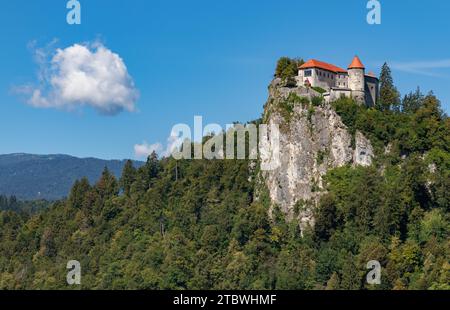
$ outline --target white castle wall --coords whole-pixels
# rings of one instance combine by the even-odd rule
[[[354,98],[357,102],[361,104],[365,103],[366,105],[371,106],[375,104],[379,94],[378,83],[378,79],[374,77],[365,75],[365,69],[350,69],[345,73],[336,73],[316,68],[309,69],[300,69],[297,79],[298,85],[304,86],[307,78],[310,82],[312,87],[321,87],[329,92],[323,96],[327,102],[336,100],[343,96]],[[305,76],[305,71],[311,71],[311,76]]]
[[[311,69],[299,70],[299,80],[302,81],[303,86],[307,78],[310,82],[312,87],[320,87],[324,89],[329,91],[331,87],[335,87],[336,83],[336,74],[332,72],[315,68]],[[308,76],[305,76],[304,72],[310,70],[311,72],[311,76],[307,77]]]
[[[349,69],[348,71],[349,77],[348,81],[349,87],[352,91],[352,96],[357,102],[361,103],[365,103],[365,80],[364,69]]]

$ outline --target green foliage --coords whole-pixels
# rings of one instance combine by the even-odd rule
[[[400,104],[400,95],[394,84],[391,71],[387,63],[384,63],[381,70],[380,79],[379,84],[380,82],[380,97],[376,105],[378,109],[384,111],[392,109],[395,110],[399,110]]]
[[[320,87],[311,87],[312,89],[320,93],[321,94],[323,94],[327,92],[326,90]]]
[[[309,106],[307,112],[307,119],[311,125],[312,122],[312,117],[316,111],[315,110],[314,106]]]
[[[136,178],[136,169],[135,169],[131,160],[128,160],[125,165],[122,174],[120,181],[120,185],[126,195],[129,196],[131,191],[132,184],[135,182]]]
[[[415,152],[424,153],[436,147],[447,151],[450,144],[450,139],[448,132],[450,127],[448,118],[441,110],[439,100],[431,93],[424,97],[419,109],[414,113],[401,113],[393,111],[383,111],[358,105],[351,99],[347,98],[342,98],[332,103],[334,108],[353,136],[357,130],[365,134],[371,141],[378,155],[384,154],[385,148],[390,144],[398,149],[398,154],[392,154],[397,158],[402,154],[410,154]]]
[[[294,107],[299,104],[301,104],[303,108],[304,107],[308,107],[310,103],[309,99],[305,97],[301,97],[294,93],[290,93],[288,97],[284,100],[280,101],[277,106],[278,110],[287,123],[289,123],[293,115],[294,111]]]
[[[327,287],[344,289],[363,288],[373,288],[363,283],[364,264],[372,258],[380,261],[383,268],[381,289],[448,289],[449,273],[449,239],[450,219],[448,215],[450,198],[448,193],[450,178],[449,138],[450,134],[448,117],[441,110],[439,100],[431,93],[425,96],[418,90],[403,99],[402,111],[370,109],[357,105],[351,99],[343,98],[333,103],[335,109],[352,134],[358,130],[371,140],[377,152],[374,167],[342,167],[329,171],[325,178],[326,192],[315,211],[315,238],[324,250],[319,257],[318,274],[320,281],[327,281]],[[326,257],[339,255],[345,250],[343,257],[347,257],[343,263],[332,262]]]
[[[8,197],[4,195],[0,195],[0,211],[8,211],[8,210],[31,215],[32,214],[37,213],[48,207],[52,203],[45,200],[23,201],[18,200],[15,196]]]
[[[323,164],[326,158],[329,154],[329,150],[327,149],[325,150],[319,150],[317,156],[316,161],[318,165],[319,165]]]
[[[402,111],[406,113],[414,113],[422,107],[424,99],[424,95],[421,92],[419,87],[418,86],[415,92],[410,92],[409,94],[405,95],[402,101]]]
[[[317,107],[318,106],[322,105],[324,101],[324,98],[321,96],[313,96],[311,100],[312,105]]]
[[[426,242],[432,238],[434,238],[438,241],[442,242],[448,239],[450,231],[450,224],[446,218],[444,212],[440,209],[435,209],[426,213],[421,223],[420,227],[419,240],[422,242]]]
[[[336,205],[335,197],[331,194],[327,194],[322,197],[319,205],[316,211],[315,215],[316,223],[314,227],[315,231],[315,235],[321,240],[328,240],[336,228],[338,224],[339,220]]]
[[[275,72],[275,77],[280,78],[285,82],[286,87],[295,87],[296,85],[295,77],[298,75],[299,66],[300,66],[305,62],[301,59],[293,59],[286,57],[282,57],[278,60]]]
[[[135,169],[130,161],[126,163],[119,181],[106,167],[99,180],[91,185],[86,178],[75,182],[67,199],[52,203],[48,208],[22,212],[27,203],[0,196],[0,289],[70,289],[66,283],[66,262],[75,259],[81,262],[83,273],[81,289],[384,289],[450,289],[449,204],[450,157],[448,148],[450,132],[448,117],[441,111],[439,101],[431,94],[427,94],[416,107],[399,111],[369,109],[356,105],[352,100],[343,98],[332,104],[352,134],[359,130],[371,140],[378,150],[375,162],[371,167],[344,166],[329,171],[323,179],[325,188],[318,204],[314,209],[315,226],[300,231],[298,221],[287,221],[280,207],[271,205],[266,187],[255,181],[259,176],[249,160],[175,160],[171,158],[158,159],[153,153],[144,165]],[[366,265],[369,260],[378,260],[383,267],[381,287],[365,283]],[[306,104],[312,117],[315,106],[292,94],[281,106],[289,115],[296,104]],[[313,201],[299,201],[294,208],[295,217],[313,205]],[[322,163],[326,152],[320,152],[317,161]],[[33,202],[37,207],[45,202]],[[391,150],[385,153],[388,144]]]

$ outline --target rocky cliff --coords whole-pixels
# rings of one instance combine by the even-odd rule
[[[361,133],[357,132],[352,136],[338,114],[333,110],[332,106],[323,102],[319,93],[311,89],[303,87],[291,88],[284,87],[278,78],[271,83],[269,90],[269,97],[264,109],[263,122],[268,125],[278,124],[280,132],[279,146],[280,158],[280,165],[276,170],[262,172],[263,179],[273,203],[277,204],[289,219],[298,219],[301,226],[314,223],[312,210],[316,206],[318,199],[323,193],[323,177],[330,169],[348,164],[357,165],[371,165],[373,156],[373,149],[369,140]]]

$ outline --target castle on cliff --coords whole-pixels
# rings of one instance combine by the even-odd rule
[[[313,59],[308,61],[299,67],[297,82],[299,86],[314,87],[320,87],[326,91],[323,95],[326,102],[330,102],[343,97],[349,97],[355,99],[357,103],[373,106],[376,102],[379,95],[379,79],[371,72],[365,75],[365,68],[358,56],[355,56],[349,66],[347,70],[334,65]]]

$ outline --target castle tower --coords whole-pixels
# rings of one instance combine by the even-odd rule
[[[352,61],[348,68],[348,86],[352,91],[352,97],[357,103],[361,104],[365,104],[365,68],[358,56],[355,56]]]

